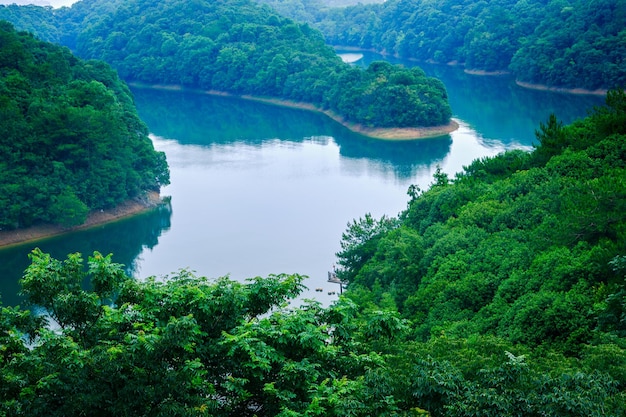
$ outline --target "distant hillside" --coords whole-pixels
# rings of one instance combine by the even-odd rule
[[[51,6],[51,5],[48,1],[42,0],[0,0],[0,5],[8,5],[12,4],[21,5],[33,5],[45,7],[46,6]]]
[[[169,182],[169,173],[164,153],[155,151],[147,134],[147,128],[139,119],[128,89],[106,63],[95,61],[82,61],[73,56],[67,48],[36,40],[31,34],[16,32],[8,22],[0,21],[0,138],[0,230],[24,227],[39,223],[81,224],[90,210],[111,207]]]
[[[124,80],[153,84],[175,84],[202,89],[270,97],[308,103],[320,109],[331,111],[344,120],[370,127],[412,127],[446,125],[449,121],[451,113],[445,88],[440,81],[427,77],[419,68],[407,69],[381,64],[364,71],[343,63],[331,47],[325,45],[322,34],[307,24],[296,23],[279,15],[270,8],[247,0],[229,0],[225,2],[165,0],[156,3],[150,0],[119,1],[115,0],[83,0],[66,9],[49,11],[46,27],[57,27],[57,32],[48,29],[43,34],[68,46],[83,58],[101,59],[112,65]],[[38,32],[41,10],[13,7],[0,10],[0,18],[7,16],[21,28]]]
[[[378,4],[384,2],[381,0],[293,0],[255,0],[261,4],[265,4],[271,7],[282,15],[300,22],[307,22],[312,23],[316,22],[321,14],[333,8],[342,8],[352,6],[367,4]]]
[[[487,2],[472,0],[390,0],[380,4],[358,5],[342,9],[330,9],[318,2],[295,0],[276,2],[266,0],[287,16],[302,18],[320,29],[330,44],[371,49],[405,58],[444,63],[455,62],[473,70],[494,71],[511,71],[520,81],[568,88],[607,89],[626,85],[626,8],[622,0],[573,0],[564,2],[559,0],[496,0]]]

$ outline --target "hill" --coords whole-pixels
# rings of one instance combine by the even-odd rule
[[[409,59],[465,65],[466,69],[487,72],[510,72],[521,82],[573,89],[579,88],[590,90],[626,87],[626,67],[624,63],[626,39],[626,9],[621,0],[603,0],[591,2],[580,0],[564,2],[557,0],[498,0],[489,2],[472,0],[390,0],[380,4],[358,5],[345,8],[329,9],[320,2],[300,1],[273,2],[264,0],[288,16],[301,16],[323,32],[328,44],[368,49]]]
[[[553,116],[537,130],[539,144],[533,152],[511,151],[498,156],[475,161],[452,180],[439,171],[429,191],[411,188],[408,208],[396,219],[375,220],[368,216],[352,223],[343,238],[339,276],[350,283],[350,289],[366,288],[377,301],[388,300],[415,323],[415,336],[425,340],[441,331],[451,335],[492,334],[533,347],[543,346],[575,354],[597,337],[599,328],[624,336],[618,316],[603,324],[608,318],[602,303],[610,294],[620,292],[624,285],[620,259],[625,254],[626,196],[626,94],[614,89],[607,98],[608,106],[597,109],[587,118],[565,127]]]
[[[246,0],[231,0],[218,2],[169,0],[155,2],[148,0],[117,1],[111,0],[83,0],[65,9],[49,10],[48,26],[60,28],[57,32],[49,31],[50,40],[62,42],[83,58],[104,60],[114,67],[123,80],[151,84],[173,84],[240,95],[254,95],[307,103],[321,110],[329,111],[347,123],[355,123],[369,127],[417,127],[447,125],[451,115],[445,88],[440,81],[427,77],[419,68],[407,69],[380,63],[364,71],[342,62],[331,47],[325,45],[323,36],[309,25],[294,22],[279,15],[268,7]],[[12,7],[11,13],[0,8],[0,18],[10,18],[20,28],[37,32],[38,27],[27,23],[40,20],[41,9]]]
[[[0,120],[0,169],[3,174],[0,179],[0,229],[22,228],[39,223],[56,223],[69,226],[82,223],[90,210],[109,208],[169,183],[169,173],[164,154],[155,151],[147,134],[147,129],[137,115],[130,92],[108,65],[98,61],[82,61],[73,56],[67,48],[40,41],[25,32],[16,32],[8,22],[0,22]]]

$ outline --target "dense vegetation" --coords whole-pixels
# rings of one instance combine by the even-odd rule
[[[312,301],[297,309],[287,303],[302,290],[302,275],[277,275],[241,283],[225,278],[211,281],[182,270],[167,279],[138,281],[125,277],[122,266],[97,252],[88,259],[86,270],[80,253],[59,261],[35,249],[20,284],[33,309],[0,308],[0,416],[351,416],[624,416],[626,400],[626,92],[614,90],[607,95],[606,106],[592,111],[589,117],[565,127],[553,116],[537,129],[538,144],[533,152],[512,151],[473,162],[453,179],[438,170],[428,191],[410,187],[408,208],[396,218],[373,219],[369,214],[350,223],[342,238],[338,274],[349,286],[344,297],[327,309]],[[79,61],[67,49],[43,43],[0,22],[0,172],[0,218],[9,228],[39,221],[76,222],[92,207],[104,207],[168,181],[164,156],[153,150],[127,90],[107,65],[97,61]],[[356,69],[336,70],[337,82],[364,96],[361,82],[410,87],[423,73],[376,63],[364,72]],[[85,14],[63,23],[100,33],[100,42],[111,42],[114,24],[101,9],[76,8]],[[158,64],[169,61],[160,55],[143,55],[139,47],[135,58],[154,64],[136,69],[122,56],[115,58],[128,77],[168,76]],[[236,72],[206,75],[206,89],[232,74],[231,92],[245,93],[250,78],[238,76]],[[312,30],[277,17],[280,25],[251,24],[250,30],[301,33]],[[104,54],[118,50],[99,47],[94,38],[76,38],[75,47],[86,53]],[[151,36],[166,33],[182,43],[195,34],[156,30],[168,22],[142,23]],[[231,20],[228,30],[215,39],[200,34],[194,39],[202,45],[246,31]],[[345,108],[357,108],[365,119],[380,116],[351,95]],[[228,46],[232,58],[258,44],[237,40]],[[117,36],[141,36],[128,25]]]
[[[331,111],[348,121],[378,127],[434,126],[448,123],[451,115],[444,86],[440,81],[425,76],[424,71],[381,64],[364,71],[342,62],[333,49],[325,45],[323,36],[307,24],[300,24],[279,15],[271,9],[246,0],[231,0],[223,2],[170,0],[155,2],[148,0],[119,1],[113,0],[84,0],[73,5],[70,9],[48,10],[50,24],[63,29],[56,32],[47,30],[51,41],[61,41],[83,58],[101,59],[112,65],[124,80],[154,84],[177,84],[201,89],[279,98],[312,104],[322,109]],[[29,26],[30,22],[38,20],[42,12],[32,8],[15,8],[0,8],[0,18],[10,18],[18,27],[38,33],[38,26]]]
[[[89,210],[112,207],[121,202],[138,196],[148,190],[157,190],[169,181],[169,173],[164,153],[154,152],[145,124],[139,120],[129,91],[107,64],[96,61],[82,61],[74,57],[67,48],[39,41],[26,33],[17,33],[8,22],[0,22],[0,148],[0,229],[24,227],[43,222],[71,225],[83,223]]]
[[[352,224],[344,238],[340,261],[345,268],[340,274],[353,287],[384,288],[403,314],[417,323],[416,334],[423,338],[440,331],[462,335],[490,332],[532,345],[556,346],[569,352],[577,352],[582,343],[589,343],[596,324],[591,310],[581,315],[583,305],[591,306],[623,284],[621,275],[611,267],[611,260],[624,253],[626,209],[626,93],[614,91],[607,96],[608,107],[598,109],[586,119],[565,127],[553,117],[536,132],[541,145],[533,152],[511,151],[499,156],[475,161],[451,182],[444,173],[437,173],[435,182],[426,193],[412,188],[408,209],[397,219],[376,221],[368,217]],[[552,319],[533,323],[533,319],[548,304],[554,309]]]
[[[537,130],[537,137],[540,143],[533,152],[511,151],[499,156],[475,161],[453,180],[438,171],[430,190],[423,192],[413,186],[409,191],[411,198],[408,207],[397,219],[365,217],[351,223],[343,237],[339,276],[350,283],[349,297],[364,306],[368,305],[395,310],[412,323],[412,338],[428,343],[439,336],[467,339],[480,335],[487,335],[532,349],[533,355],[542,356],[555,352],[585,360],[599,355],[616,362],[597,366],[616,379],[623,391],[625,380],[623,356],[625,328],[626,257],[626,93],[615,90],[608,93],[606,107],[598,108],[586,119],[564,126],[553,116]]]
[[[241,283],[222,278],[211,282],[183,270],[165,280],[135,281],[124,276],[121,265],[96,252],[89,259],[86,273],[79,253],[58,261],[36,249],[21,281],[24,295],[36,306],[45,308],[46,317],[16,307],[0,309],[0,416],[118,415],[123,416],[421,416],[622,416],[626,407],[625,303],[626,287],[626,93],[611,91],[605,107],[597,109],[586,119],[565,127],[552,117],[538,129],[539,146],[531,153],[516,151],[476,161],[452,180],[438,171],[428,192],[411,187],[409,205],[399,218],[374,219],[370,216],[351,222],[342,239],[339,276],[349,282],[346,296],[327,309],[312,301],[296,309],[286,303],[301,290],[303,276],[277,275]],[[88,278],[91,290],[82,289]]]
[[[401,57],[442,63],[457,62],[469,69],[492,71],[510,71],[521,81],[561,87],[594,89],[626,86],[626,8],[621,0],[602,0],[591,2],[583,0],[498,0],[489,2],[473,0],[390,0],[380,4],[355,6],[342,9],[330,9],[316,1],[281,1],[259,0],[271,5],[287,16],[303,17],[320,29],[330,44],[372,49]]]
[[[292,19],[299,22],[307,22],[312,23],[317,21],[326,13],[333,9],[366,4],[371,4],[384,3],[380,0],[292,0],[288,1],[282,0],[256,0],[258,3],[265,4],[270,6],[279,13]]]

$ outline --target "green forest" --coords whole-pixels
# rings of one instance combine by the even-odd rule
[[[319,1],[307,0],[274,1],[270,0],[258,0],[274,7],[285,16],[303,19],[321,30],[329,44],[370,49],[404,58],[441,63],[463,64],[467,69],[492,72],[509,71],[520,81],[564,88],[607,89],[626,86],[626,8],[622,0],[495,0],[491,1],[463,0],[390,0],[378,4],[358,5],[345,8],[330,8]]]
[[[340,241],[337,275],[346,291],[328,308],[315,301],[298,302],[306,276],[281,273],[240,282],[226,277],[210,280],[184,268],[163,278],[132,279],[112,255],[71,253],[59,260],[35,248],[20,283],[25,306],[0,307],[0,417],[122,416],[365,417],[375,416],[488,417],[626,417],[626,92],[621,88],[609,89],[604,106],[589,110],[589,116],[566,126],[553,115],[537,126],[533,151],[515,150],[474,161],[453,177],[438,169],[426,191],[412,185],[407,191],[407,207],[397,217],[374,218],[370,213],[348,222]],[[590,88],[624,85],[624,9],[609,0],[586,3],[574,1],[472,2],[390,0],[384,4],[320,10],[316,23],[325,33],[246,0],[209,1],[84,0],[68,8],[0,6],[0,38],[0,230],[42,223],[80,224],[89,211],[111,207],[170,182],[165,154],[155,151],[124,80],[152,84],[164,83],[307,102],[339,113],[346,119],[373,126],[408,126],[444,123],[451,117],[444,85],[417,68],[409,69],[376,61],[366,71],[344,64],[324,41],[373,48],[417,59],[463,62],[468,68],[513,71],[520,80]]]
[[[312,300],[299,306],[289,302],[301,292],[304,276],[276,275],[239,282],[226,277],[211,281],[184,269],[163,279],[134,280],[124,275],[123,266],[95,251],[86,261],[77,252],[60,261],[36,249],[29,255],[31,262],[20,281],[24,297],[49,313],[45,316],[13,306],[0,309],[0,415],[5,416],[352,416],[623,416],[626,409],[626,147],[626,93],[615,89],[607,95],[606,106],[594,109],[589,116],[566,127],[553,116],[537,128],[538,144],[532,152],[513,151],[475,161],[452,179],[438,170],[428,191],[409,187],[407,208],[396,218],[374,219],[370,214],[349,223],[341,240],[338,275],[348,286],[342,297],[327,309]]]
[[[83,0],[68,8],[58,9],[10,6],[0,8],[0,18],[7,19],[20,29],[30,31],[45,40],[65,44],[81,58],[104,60],[117,70],[121,78],[127,81],[151,84],[171,84],[235,94],[278,98],[311,104],[322,110],[329,110],[345,120],[371,127],[411,127],[444,125],[449,122],[451,113],[445,88],[439,80],[428,77],[420,70],[380,64],[365,71],[342,62],[319,31],[304,23],[299,23],[281,16],[271,9],[248,0],[229,0],[224,2],[167,0],[156,2],[149,0],[118,1],[112,0]]]
[[[113,207],[122,202],[142,195],[145,191],[156,190],[169,182],[169,172],[164,153],[154,151],[147,128],[137,115],[130,92],[109,66],[100,61],[83,61],[74,57],[67,48],[40,41],[25,32],[17,33],[9,23],[0,20],[0,143],[0,230],[20,228],[42,223],[53,223],[69,226],[83,223],[89,211]]]

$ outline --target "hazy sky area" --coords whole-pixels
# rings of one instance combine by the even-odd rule
[[[0,0],[0,4],[5,5],[15,4],[19,5],[23,5],[32,4],[40,6],[51,6],[55,8],[59,8],[65,6],[69,6],[79,0]]]

